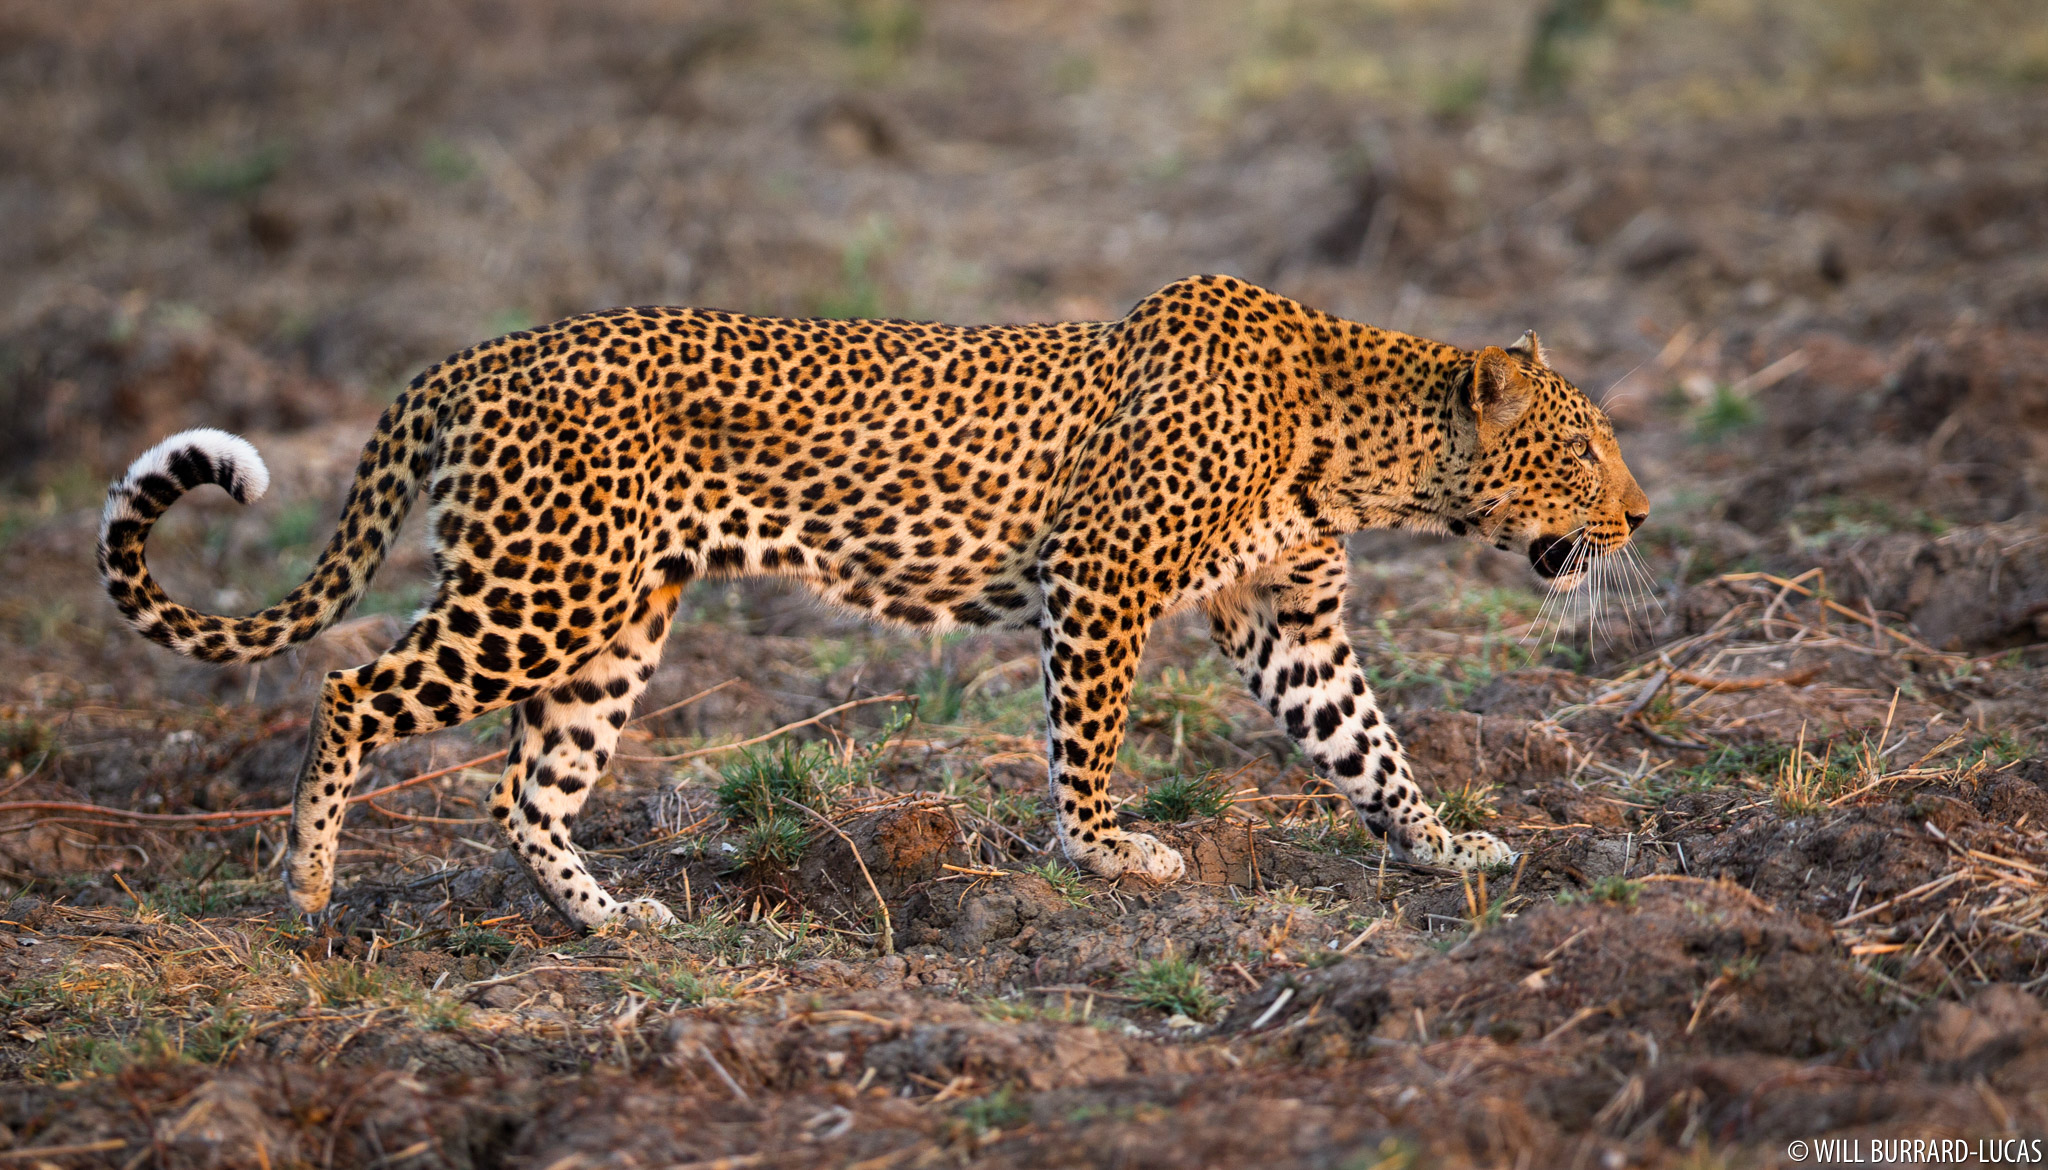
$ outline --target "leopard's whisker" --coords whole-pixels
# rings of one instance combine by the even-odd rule
[[[1619,598],[1618,614],[1625,629],[1631,635],[1642,629],[1648,629],[1647,611],[1656,603],[1653,588],[1634,548],[1630,545],[1623,545],[1606,555],[1614,560],[1613,575]]]
[[[1558,583],[1570,580],[1583,569],[1588,547],[1582,538],[1586,527],[1581,525],[1566,536],[1571,548],[1559,573],[1549,581],[1544,601],[1538,612],[1538,640],[1541,640],[1542,621],[1546,610],[1550,613],[1550,648],[1555,649],[1564,631],[1565,623],[1575,605],[1583,608],[1585,601],[1567,594],[1584,591],[1583,581],[1579,590],[1566,590]]]
[[[1663,616],[1664,608],[1656,578],[1638,549],[1632,541],[1625,548],[1631,568],[1638,578],[1648,607],[1654,609],[1659,616]]]
[[[1589,575],[1592,585],[1591,612],[1588,622],[1592,632],[1601,643],[1611,645],[1612,639],[1606,618],[1606,595],[1609,566],[1606,556],[1595,554],[1589,560]]]
[[[1603,393],[1597,405],[1604,413],[1621,386],[1627,383],[1634,374],[1639,371],[1653,359],[1644,359],[1618,378],[1613,381]]]

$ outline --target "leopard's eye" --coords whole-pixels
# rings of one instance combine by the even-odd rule
[[[1582,459],[1591,459],[1591,452],[1589,439],[1584,436],[1579,436],[1572,441],[1571,447],[1574,455]]]

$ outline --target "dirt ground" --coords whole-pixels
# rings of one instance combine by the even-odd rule
[[[2048,134],[2048,10],[2029,0],[1081,0],[990,4],[863,0],[622,4],[22,0],[0,8],[0,1159],[64,1167],[1317,1167],[1718,1167],[1787,1165],[1796,1139],[1964,1138],[1977,1165],[2025,1161],[2048,1108]],[[425,554],[409,540],[352,619],[285,659],[227,671],[172,659],[122,628],[91,573],[100,492],[132,454],[178,426],[222,425],[251,435],[277,482],[255,509],[195,494],[158,527],[151,558],[174,595],[217,610],[253,610],[299,578],[324,540],[369,422],[414,369],[492,333],[606,304],[695,302],[758,312],[993,320],[1109,317],[1168,279],[1220,269],[1352,317],[1474,346],[1539,329],[1557,367],[1607,404],[1655,513],[1640,537],[1649,575],[1559,600],[1516,559],[1450,541],[1367,533],[1354,541],[1353,638],[1444,815],[1507,835],[1522,859],[1480,880],[1392,861],[1319,786],[1185,618],[1150,643],[1121,780],[1125,816],[1184,849],[1190,880],[1167,888],[1083,878],[1048,848],[1034,640],[1017,634],[923,639],[864,626],[774,587],[700,586],[576,842],[613,889],[666,900],[684,919],[669,933],[577,936],[541,904],[478,809],[505,732],[494,719],[381,752],[351,813],[335,910],[302,920],[278,883],[280,823],[319,674],[375,655],[425,593]]]

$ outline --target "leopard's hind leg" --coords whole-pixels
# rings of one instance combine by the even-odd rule
[[[504,680],[483,677],[436,653],[445,633],[442,618],[428,615],[415,625],[392,649],[367,665],[325,675],[311,726],[307,750],[294,789],[286,868],[287,886],[296,905],[309,915],[325,908],[331,896],[338,838],[349,798],[364,758],[375,748],[409,736],[448,727],[505,704],[511,686]]]
[[[594,929],[616,918],[659,927],[675,920],[665,904],[650,898],[621,901],[606,891],[589,872],[570,840],[574,820],[607,764],[634,705],[655,670],[681,587],[667,584],[644,593],[621,631],[571,678],[522,702],[514,710],[513,739],[507,768],[492,792],[490,814],[507,835],[511,848],[548,902],[565,918],[583,929]]]
[[[442,729],[549,692],[558,693],[608,655],[626,622],[626,601],[619,599],[601,622],[558,629],[566,649],[550,654],[551,646],[530,635],[510,636],[485,627],[466,607],[448,601],[422,617],[390,651],[360,668],[329,673],[324,679],[305,758],[294,791],[286,875],[293,902],[307,914],[324,909],[331,896],[338,839],[348,798],[365,757],[374,748],[412,735]],[[595,599],[600,606],[626,591],[623,585]]]

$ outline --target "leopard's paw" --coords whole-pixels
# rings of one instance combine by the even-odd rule
[[[285,869],[287,890],[293,902],[302,913],[310,915],[320,912],[329,904],[333,887],[333,870],[331,865],[322,865],[312,855],[294,852],[288,857]]]
[[[1125,833],[1124,840],[1137,853],[1138,858],[1126,871],[1140,873],[1158,882],[1171,882],[1185,875],[1185,861],[1179,852],[1149,834]]]
[[[1482,831],[1470,831],[1449,838],[1447,854],[1438,862],[1458,870],[1480,870],[1493,868],[1513,862],[1518,855],[1508,844],[1492,834]]]
[[[1149,834],[1124,832],[1113,838],[1078,848],[1069,843],[1069,856],[1082,868],[1104,878],[1114,878],[1127,874],[1141,875],[1157,882],[1169,882],[1184,876],[1186,863],[1178,852]]]
[[[675,914],[660,901],[649,897],[619,903],[614,914],[613,921],[630,925],[633,929],[658,930],[673,924],[678,920]]]
[[[649,898],[616,902],[607,913],[593,921],[588,918],[583,921],[584,928],[597,933],[612,934],[638,931],[657,932],[675,923],[678,919],[662,902]]]
[[[1466,871],[1489,869],[1513,861],[1517,855],[1507,844],[1492,834],[1482,831],[1474,831],[1453,835],[1434,822],[1411,828],[1404,848],[1396,836],[1389,836],[1391,851],[1396,859]]]

